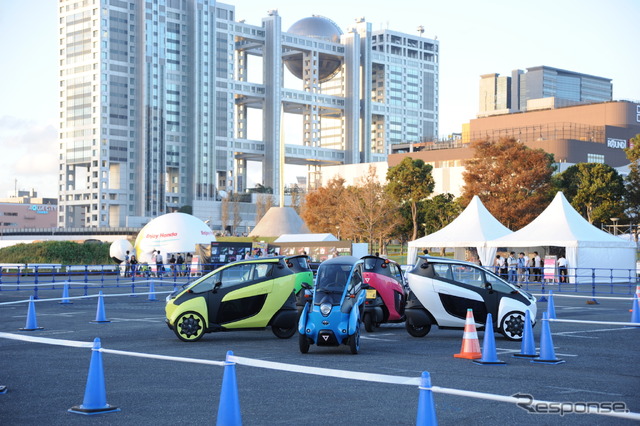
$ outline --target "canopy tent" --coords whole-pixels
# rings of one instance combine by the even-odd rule
[[[152,220],[142,228],[137,237],[134,245],[140,262],[151,262],[150,254],[155,250],[160,250],[166,262],[168,253],[194,253],[197,244],[209,244],[216,240],[213,231],[203,221],[196,217],[188,214],[176,212],[166,214],[158,217]]]
[[[493,240],[487,244],[491,247],[542,247],[551,246],[564,247],[569,270],[579,267],[576,277],[578,282],[590,282],[594,276],[611,280],[613,275],[611,269],[635,269],[636,246],[634,242],[627,241],[596,228],[581,216],[569,203],[562,192],[558,192],[552,202],[539,216],[526,226],[515,232]]]
[[[497,249],[487,247],[486,242],[513,232],[500,223],[485,207],[478,196],[475,195],[465,210],[458,217],[445,227],[438,231],[408,243],[408,249],[407,264],[415,263],[418,249],[428,247],[476,247],[482,265],[491,265]]]
[[[304,242],[312,242],[339,241],[336,237],[329,233],[311,233],[309,234],[283,234],[274,241],[274,243]]]
[[[311,232],[297,213],[293,207],[271,207],[249,234],[249,237],[277,237],[286,234],[303,234]]]

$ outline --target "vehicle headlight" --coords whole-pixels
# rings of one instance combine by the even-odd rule
[[[332,307],[332,305],[328,303],[322,303],[320,307],[320,311],[322,315],[326,317],[327,316],[330,314]]]

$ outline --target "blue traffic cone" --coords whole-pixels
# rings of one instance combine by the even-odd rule
[[[631,321],[633,323],[640,323],[640,308],[639,301],[637,293],[634,298],[633,306],[632,310]]]
[[[525,314],[525,322],[523,332],[523,337],[521,345],[521,352],[513,355],[515,357],[530,358],[539,356],[538,355],[535,347],[533,331],[529,310],[527,310]]]
[[[95,338],[92,350],[92,355],[86,385],[83,403],[78,406],[74,406],[68,410],[69,412],[88,415],[116,412],[121,410],[106,403],[106,391],[102,358],[100,338]]]
[[[30,301],[29,301],[27,317],[25,327],[18,330],[25,331],[29,331],[40,330],[44,327],[38,327],[36,316],[36,313],[34,301],[34,297],[30,295]]]
[[[540,356],[530,361],[536,363],[557,364],[564,363],[564,360],[557,359],[555,353],[547,313],[543,312],[542,324],[541,325],[542,329],[540,341]]]
[[[498,359],[496,350],[494,333],[493,329],[493,325],[492,316],[489,312],[486,319],[483,341],[482,358],[478,360],[473,360],[474,363],[482,365],[505,365],[506,363]]]
[[[228,361],[229,357],[234,355],[232,351],[228,351],[222,382],[217,419],[217,425],[224,426],[238,426],[242,424],[238,392],[235,369],[235,363]]]
[[[419,388],[419,397],[417,414],[416,425],[438,425],[435,409],[435,405],[431,388],[432,387],[429,372],[424,371],[421,376],[421,380]]]
[[[4,385],[0,385],[0,394],[5,394],[8,390],[6,386]]]
[[[68,282],[65,282],[63,287],[62,300],[58,303],[63,304],[72,304],[74,303],[69,300],[69,286]]]
[[[547,309],[548,318],[551,319],[556,319],[555,307],[553,298],[553,294],[552,290],[549,290],[549,295]]]
[[[97,323],[108,323],[112,322],[106,319],[106,318],[102,291],[99,291],[99,295],[96,314],[96,319],[90,322]]]
[[[151,282],[150,280],[150,285],[149,292],[148,301],[155,301],[159,300],[156,298],[154,282],[153,279]]]

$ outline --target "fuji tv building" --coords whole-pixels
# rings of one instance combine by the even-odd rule
[[[60,1],[60,57],[61,93],[59,202],[58,227],[141,226],[152,218],[190,204],[194,215],[208,221],[214,230],[224,227],[220,204],[227,193],[246,194],[249,174],[261,176],[261,185],[272,189],[276,201],[284,187],[284,165],[302,166],[304,178],[299,181],[309,189],[320,184],[323,166],[385,161],[394,144],[432,140],[438,136],[439,42],[422,36],[423,29],[412,35],[386,29],[376,30],[362,18],[344,31],[328,18],[317,16],[301,19],[285,30],[278,11],[269,11],[257,26],[236,19],[234,6],[206,0],[166,2],[111,1],[98,8],[88,4],[77,8],[69,0]],[[238,204],[243,225],[255,225],[256,197]]]

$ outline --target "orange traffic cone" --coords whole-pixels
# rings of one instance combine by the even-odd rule
[[[478,359],[482,358],[481,352],[472,309],[467,309],[467,313],[463,336],[463,339],[460,353],[453,355],[457,358],[474,359]]]

